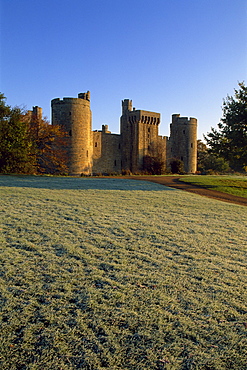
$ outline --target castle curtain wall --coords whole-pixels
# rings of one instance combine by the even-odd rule
[[[197,120],[194,118],[181,117],[177,114],[172,115],[172,122],[170,126],[170,138],[159,136],[158,132],[160,121],[160,113],[141,110],[132,109],[132,101],[128,99],[122,100],[122,115],[120,119],[120,135],[111,133],[108,129],[108,125],[102,125],[102,131],[92,131],[92,118],[90,107],[90,92],[78,94],[78,98],[73,98],[53,99],[51,103],[52,107],[52,125],[59,124],[67,131],[68,135],[66,147],[68,159],[69,171],[70,175],[88,175],[100,173],[121,173],[124,169],[136,173],[144,171],[144,158],[151,157],[155,157],[159,160],[165,163],[168,169],[172,158],[177,158],[183,161],[185,173],[195,173],[197,164]]]
[[[93,174],[116,173],[121,173],[121,162],[122,158],[121,151],[121,139],[119,134],[113,134],[108,130],[108,126],[104,125],[102,127],[102,131],[93,131]]]

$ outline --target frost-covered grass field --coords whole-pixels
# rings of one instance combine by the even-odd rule
[[[20,369],[59,370],[85,369],[90,370],[116,369],[121,370],[181,370],[196,369],[200,370],[247,369],[247,299],[246,234],[247,216],[246,207],[221,202],[147,182],[119,179],[98,179],[0,176],[1,218],[1,262],[0,281],[1,299],[0,368],[4,370]]]

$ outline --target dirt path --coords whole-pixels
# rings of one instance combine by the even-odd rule
[[[183,190],[194,193],[199,195],[208,197],[227,202],[234,203],[240,205],[247,206],[247,198],[240,197],[225,193],[222,193],[218,191],[207,189],[201,187],[196,185],[188,184],[179,181],[180,176],[164,176],[160,177],[148,176],[127,176],[123,178],[126,178],[136,180],[149,181],[167,186]]]

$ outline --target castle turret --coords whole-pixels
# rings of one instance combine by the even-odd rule
[[[182,160],[184,164],[184,171],[188,173],[195,173],[197,164],[197,118],[180,117],[180,114],[172,114],[172,122],[170,126],[170,157],[176,158]]]
[[[27,116],[31,123],[37,123],[37,122],[42,120],[43,112],[42,113],[42,108],[38,106],[33,106],[33,110],[31,110],[27,111]]]
[[[69,174],[74,175],[79,175],[84,174],[89,176],[92,172],[92,131],[90,103],[90,91],[78,94],[78,98],[72,98],[54,99],[51,101],[52,113],[52,125],[60,125],[68,133],[67,146],[67,150]]]
[[[32,113],[32,117],[37,120],[42,120],[42,108],[37,106],[34,106],[33,109]]]
[[[132,100],[127,99],[123,99],[125,100],[122,100],[122,115],[125,115],[127,112],[132,111]]]

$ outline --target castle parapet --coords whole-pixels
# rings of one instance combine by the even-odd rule
[[[79,99],[83,99],[89,101],[90,101],[90,91],[85,92],[87,93],[79,93],[78,96]]]
[[[104,124],[106,125],[102,125],[102,132],[105,133],[110,133],[112,132],[108,130],[108,125]]]
[[[52,99],[51,102],[51,106],[68,104],[75,105],[85,105],[90,107],[90,100],[82,98],[64,97],[63,99],[57,98]]]
[[[51,103],[55,103],[60,101],[62,99],[58,98],[55,98],[51,100]]]
[[[180,117],[180,114],[173,114],[172,117],[172,124],[196,124],[197,126],[197,119],[192,117]]]

